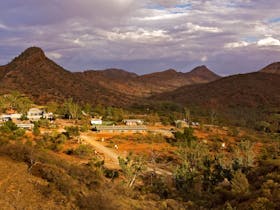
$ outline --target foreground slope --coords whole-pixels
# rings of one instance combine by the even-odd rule
[[[44,180],[40,178],[31,175],[28,171],[27,165],[23,163],[16,162],[6,157],[0,157],[0,203],[1,209],[67,209],[72,208],[70,203],[64,203],[64,196],[56,190],[52,192],[56,195],[56,199],[53,199],[54,195],[50,195],[46,196],[39,190],[47,187],[48,183]]]

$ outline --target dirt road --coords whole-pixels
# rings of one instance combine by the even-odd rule
[[[103,154],[105,159],[105,166],[111,169],[120,169],[118,158],[119,157],[123,157],[122,155],[117,152],[117,150],[111,149],[106,147],[99,142],[98,142],[96,138],[87,133],[85,133],[80,136],[83,141],[90,145],[92,145],[95,149],[98,152]],[[155,171],[155,173],[162,175],[167,175],[171,176],[172,174],[172,173],[163,169],[159,168],[151,169],[153,168],[148,166],[147,171]]]
[[[121,155],[117,154],[117,152],[112,150],[112,149],[106,147],[99,142],[93,137],[85,133],[80,136],[84,141],[85,142],[90,145],[93,146],[98,153],[102,153],[104,155],[105,161],[105,166],[112,169],[120,169],[118,158]]]

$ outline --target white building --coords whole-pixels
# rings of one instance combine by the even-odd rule
[[[27,113],[27,118],[31,121],[37,121],[41,119],[42,117],[43,119],[43,114],[44,114],[43,110],[36,108],[31,108]]]
[[[102,119],[98,119],[94,118],[92,119],[91,120],[91,125],[102,125],[103,122]]]
[[[5,122],[9,120],[17,120],[21,119],[22,115],[23,114],[14,113],[16,114],[4,114],[0,115],[0,121]]]
[[[126,119],[122,121],[128,126],[132,126],[143,125],[144,121],[140,119]]]

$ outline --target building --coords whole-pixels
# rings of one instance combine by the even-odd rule
[[[94,118],[92,119],[91,120],[91,125],[102,125],[103,122],[102,119],[98,119]]]
[[[27,113],[27,118],[31,121],[37,121],[41,119],[42,118],[43,118],[44,111],[40,109],[36,108],[31,108]]]
[[[18,128],[27,129],[28,130],[32,130],[34,128],[34,124],[30,123],[24,123],[26,124],[22,123],[20,124],[16,124]]]
[[[22,114],[15,113],[13,114],[4,114],[0,115],[0,120],[1,122],[5,122],[9,120],[20,120],[22,118]]]
[[[122,121],[128,126],[132,126],[143,125],[144,123],[144,121],[140,119],[126,119]]]
[[[27,114],[27,118],[31,121],[37,121],[41,119],[45,119],[52,120],[54,119],[54,117],[53,113],[49,112],[49,113],[44,111],[44,110],[37,108],[33,108],[29,109],[29,110]]]
[[[41,116],[45,119],[52,120],[54,120],[54,114],[51,112],[48,113],[44,112],[43,111],[43,116]]]
[[[113,133],[125,133],[123,132],[138,133],[147,132],[147,128],[144,126],[96,126],[93,130],[98,132]]]

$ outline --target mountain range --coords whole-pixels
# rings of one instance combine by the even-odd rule
[[[38,103],[44,103],[51,100],[62,101],[66,98],[71,97],[77,101],[91,103],[99,103],[107,105],[123,106],[131,103],[144,97],[148,97],[156,93],[161,93],[167,91],[171,91],[184,85],[188,85],[202,83],[208,83],[221,77],[212,72],[204,66],[198,67],[187,73],[178,72],[172,69],[164,71],[140,76],[136,74],[119,69],[94,70],[90,70],[82,72],[71,72],[58,65],[44,55],[43,50],[37,47],[30,47],[6,65],[0,67],[0,92],[3,93],[13,90],[19,91],[28,95]]]
[[[209,108],[218,107],[220,108],[237,106],[242,107],[279,106],[280,102],[280,62],[271,64],[257,72],[246,74],[242,74],[225,77],[221,77],[210,70],[205,66],[199,66],[187,73],[179,72],[173,69],[144,75],[139,75],[119,69],[93,70],[89,70],[81,72],[72,72],[65,69],[46,57],[44,51],[37,47],[30,47],[6,65],[0,67],[0,93],[4,93],[16,90],[29,96],[37,103],[42,104],[53,100],[61,102],[68,98],[72,98],[76,101],[83,103],[98,104],[98,103],[113,106],[128,106],[136,102],[140,103],[147,100],[171,101],[184,105],[197,105]]]

